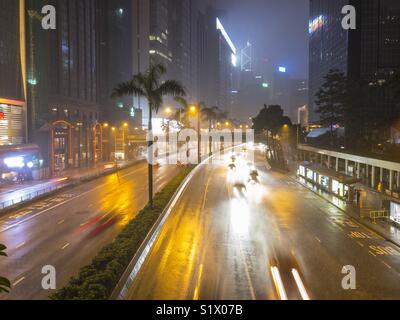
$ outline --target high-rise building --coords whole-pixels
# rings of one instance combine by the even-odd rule
[[[134,73],[134,67],[137,57],[134,53],[134,37],[132,36],[134,28],[133,9],[133,2],[130,0],[117,0],[113,1],[103,0],[96,0],[100,2],[100,32],[99,36],[100,46],[99,52],[100,70],[100,84],[99,101],[101,108],[101,120],[110,124],[118,126],[119,123],[124,122],[129,123],[130,127],[142,127],[141,112],[135,104],[133,97],[128,96],[115,99],[111,99],[111,93],[116,86],[121,82],[130,80]]]
[[[281,106],[284,111],[285,115],[291,115],[291,78],[289,73],[285,67],[278,67],[276,71],[275,71],[273,75],[272,86],[272,103]]]
[[[91,163],[99,158],[101,146],[99,116],[100,118],[99,99],[100,76],[99,67],[100,62],[99,55],[99,33],[100,20],[99,10],[100,2],[93,0],[78,1],[74,0],[45,1],[41,0],[27,0],[27,55],[28,59],[27,66],[28,87],[29,135],[30,141],[35,142],[40,145],[46,164],[50,167],[53,174],[67,167],[73,167]],[[53,30],[44,30],[41,26],[41,10],[43,6],[51,3],[56,9],[57,15],[57,28]]]
[[[308,101],[308,80],[304,79],[292,79],[290,84],[291,86],[290,100],[289,113],[287,114],[291,119],[293,123],[297,123],[298,119],[298,109],[307,105]]]
[[[18,145],[26,142],[26,119],[27,115],[26,100],[26,75],[25,36],[24,1],[10,0],[2,0],[0,3],[0,146],[7,145]]]
[[[232,106],[233,98],[232,98],[234,86],[234,78],[235,68],[239,68],[237,60],[237,50],[228,33],[225,29],[220,19],[217,16],[216,23],[216,27],[218,31],[218,56],[219,72],[218,91],[219,89],[218,104],[217,104],[224,112],[232,113]]]
[[[198,48],[197,70],[198,84],[198,91],[199,99],[203,101],[210,106],[219,106],[219,87],[218,83],[219,75],[219,38],[215,23],[217,16],[213,8],[207,7],[204,12],[199,13],[197,30]]]
[[[400,67],[400,2],[396,0],[310,0],[310,20],[309,25],[310,49],[309,94],[310,120],[315,121],[319,119],[316,113],[315,95],[323,83],[325,75],[332,69],[336,69],[353,79],[376,80],[383,80]],[[357,16],[357,28],[353,30],[345,30],[341,24],[343,18],[342,9],[344,5],[352,5],[356,8]]]
[[[171,78],[178,80],[185,86],[188,95],[187,100],[190,101],[198,101],[197,56],[198,58],[197,39],[197,21],[199,13],[198,4],[198,0],[169,0],[169,31],[170,35],[169,42],[169,46],[171,50],[173,63],[170,64],[170,74]]]

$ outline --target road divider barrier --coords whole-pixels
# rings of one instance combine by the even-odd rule
[[[182,169],[160,192],[155,195],[154,199],[153,208],[148,204],[123,230],[112,243],[106,246],[95,256],[90,265],[83,267],[77,276],[72,278],[68,284],[50,297],[52,300],[104,300],[109,299],[113,291],[118,284],[123,282],[120,280],[129,268],[132,262],[132,257],[136,256],[138,252],[144,252],[148,244],[148,238],[156,237],[153,231],[158,228],[159,223],[155,223],[160,219],[166,219],[165,215],[161,214],[167,208],[169,208],[177,192],[182,189],[182,183],[186,182],[188,176],[192,171],[193,167],[189,166]]]

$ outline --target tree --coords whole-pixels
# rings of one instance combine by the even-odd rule
[[[203,120],[209,122],[209,131],[210,133],[212,129],[215,125],[216,120],[217,122],[218,117],[219,109],[217,106],[207,107],[205,103],[201,101],[200,105],[202,108],[201,107],[201,112]],[[213,154],[212,153],[212,138],[210,135],[209,140],[209,155]]]
[[[219,109],[217,106],[209,107],[208,107],[203,103],[200,104],[204,107],[202,107],[201,112],[203,120],[208,122],[209,124],[209,129],[211,130],[216,120],[217,122]]]
[[[185,89],[183,87],[178,81],[172,80],[161,81],[162,76],[166,74],[167,71],[165,66],[161,64],[151,64],[145,73],[140,72],[129,81],[120,83],[113,91],[112,96],[114,98],[128,95],[132,96],[143,97],[147,99],[149,107],[149,116],[148,129],[149,133],[148,150],[148,160],[149,164],[148,169],[149,197],[150,206],[153,206],[153,161],[152,146],[154,142],[152,132],[152,115],[153,111],[157,114],[162,104],[164,96],[170,96],[175,97],[180,96],[182,97],[186,95]]]
[[[333,145],[333,139],[334,127],[337,125],[342,125],[344,120],[344,112],[346,93],[347,79],[343,73],[338,70],[330,70],[328,74],[324,77],[325,81],[319,90],[316,95],[316,102],[317,108],[316,112],[320,115],[320,120],[321,124],[330,127],[331,145]]]
[[[0,277],[0,293],[8,293],[11,288],[11,284],[9,280],[3,277]],[[8,257],[5,251],[7,249],[5,245],[0,244],[0,256]]]
[[[176,113],[174,117],[180,123],[182,123],[182,117],[183,119],[183,126],[187,128],[190,126],[189,117],[189,108],[190,108],[189,104],[185,98],[181,96],[177,96],[173,99],[181,106],[179,109]]]
[[[392,101],[396,104],[399,104],[400,102],[400,70],[397,71],[399,72],[394,73],[385,84],[385,87],[390,90],[391,94]]]
[[[281,130],[286,126],[289,128],[292,127],[292,123],[290,119],[286,116],[284,116],[284,112],[280,105],[269,105],[271,106],[264,105],[264,107],[257,116],[258,117],[253,118],[253,128],[256,134],[262,134],[266,133],[267,139],[267,143],[271,149],[273,153],[273,157],[277,160],[277,149],[276,142],[274,137],[278,135]],[[272,140],[270,140],[270,135],[272,136]]]
[[[264,107],[257,116],[258,117],[253,118],[253,127],[256,133],[261,133],[264,131],[270,132],[273,136],[277,135],[284,125],[292,125],[290,118],[284,116],[284,112],[280,105],[269,105],[271,106],[264,105]]]

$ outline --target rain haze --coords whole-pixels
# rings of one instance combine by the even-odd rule
[[[289,78],[296,79],[308,79],[308,36],[309,0],[250,0],[246,1],[238,0],[210,0],[209,2],[221,10],[221,20],[239,52],[245,47],[247,42],[251,42],[253,49],[253,72],[264,76],[266,81],[272,82],[274,73],[280,65],[286,67]],[[259,105],[258,111],[254,105],[246,113],[257,113],[263,106]],[[237,110],[233,110],[233,115],[243,119],[242,113]],[[266,104],[274,101],[265,101]]]

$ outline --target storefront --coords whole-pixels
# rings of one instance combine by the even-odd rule
[[[34,179],[39,174],[38,172],[41,168],[43,162],[40,160],[39,149],[38,145],[20,145],[18,146],[0,146],[0,183],[16,181],[28,181]]]
[[[350,197],[353,189],[352,187],[358,180],[353,177],[341,174],[335,171],[320,167],[314,166],[308,163],[300,164],[297,172],[298,176],[302,178],[306,181],[320,188],[325,191],[333,194],[340,198],[347,199],[350,194]]]
[[[24,104],[23,102],[0,99],[0,146],[19,145],[25,143],[25,123]]]

